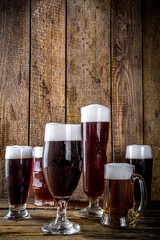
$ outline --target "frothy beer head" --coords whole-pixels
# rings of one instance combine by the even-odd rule
[[[131,176],[135,171],[135,166],[125,163],[109,163],[111,164],[106,164],[104,168],[104,177],[105,179],[118,180],[126,180],[131,178]]]
[[[21,146],[15,145],[13,146],[7,146],[6,148],[5,159],[27,159],[32,158],[32,147],[30,146]]]
[[[130,145],[126,147],[126,158],[133,159],[152,159],[153,157],[152,151],[152,147],[148,145]]]
[[[37,158],[41,158],[42,156],[43,151],[43,147],[37,147],[39,146],[35,147],[34,146],[32,153],[33,151],[33,157]]]
[[[97,104],[91,104],[93,105],[89,105],[81,108],[81,120],[82,124],[84,122],[110,122],[110,108]]]
[[[47,123],[45,127],[45,134],[44,141],[81,141],[81,125],[79,124],[61,124]]]

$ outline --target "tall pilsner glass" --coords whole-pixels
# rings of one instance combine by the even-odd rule
[[[77,186],[81,173],[82,168],[81,145],[81,126],[77,124],[58,124],[50,123],[46,124],[45,131],[44,148],[43,157],[43,170],[45,179],[47,184],[50,191],[54,197],[57,203],[57,215],[56,220],[50,223],[43,226],[42,229],[45,233],[54,234],[64,235],[73,234],[80,230],[80,226],[77,224],[69,221],[66,216],[66,211],[67,203],[70,197]]]
[[[81,116],[82,138],[83,160],[83,189],[89,199],[89,204],[86,208],[79,211],[80,215],[88,217],[102,217],[103,211],[99,206],[99,197],[103,194],[104,188],[104,166],[107,162],[107,150],[109,130],[110,112],[110,108],[97,104],[92,104],[94,105],[89,105],[81,108]]]

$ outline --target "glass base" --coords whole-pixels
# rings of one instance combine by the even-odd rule
[[[78,224],[71,222],[67,220],[67,221],[59,223],[53,222],[50,223],[45,225],[42,227],[42,231],[45,233],[56,235],[68,235],[76,233],[80,230],[80,226]]]
[[[4,217],[4,218],[10,220],[8,219],[15,220],[19,220],[26,219],[30,218],[30,214],[29,216],[27,209],[26,211],[26,204],[22,204],[24,205],[10,205],[9,207],[9,211]]]
[[[103,209],[99,207],[94,208],[88,207],[87,207],[83,209],[78,212],[79,215],[82,216],[92,218],[101,218],[103,214]]]
[[[128,217],[124,217],[117,219],[110,218],[110,217],[105,215],[105,216],[102,217],[101,223],[103,226],[119,228],[123,228],[127,227],[131,228],[135,227],[136,223],[136,219],[129,219]]]
[[[35,199],[34,204],[37,206],[55,206],[56,205],[54,201],[40,200]]]

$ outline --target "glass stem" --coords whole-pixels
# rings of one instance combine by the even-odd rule
[[[99,200],[100,199],[96,198],[89,197],[89,208],[93,209],[98,208],[99,208]]]
[[[58,201],[57,202],[57,214],[55,222],[57,225],[57,223],[61,224],[63,222],[67,221],[66,210],[67,206],[67,202],[64,200],[60,200]]]

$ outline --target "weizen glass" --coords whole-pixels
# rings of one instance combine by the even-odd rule
[[[7,187],[9,206],[9,212],[3,217],[6,219],[14,219],[16,220],[29,218],[30,216],[27,211],[26,208],[26,204],[30,187],[31,183],[32,172],[33,164],[32,151],[32,147],[28,146],[7,146],[6,148],[5,159],[5,171]]]
[[[104,176],[104,200],[103,207],[104,211],[101,223],[105,226],[112,227],[134,227],[136,224],[136,220],[139,216],[144,210],[146,205],[146,190],[145,183],[142,177],[138,174],[134,174],[135,170],[135,166],[125,163],[113,163],[105,165]],[[134,208],[134,189],[135,181],[139,182],[141,193],[141,198],[137,209]]]
[[[81,144],[81,126],[77,124],[56,124],[50,123],[46,124],[45,131],[44,145],[43,162],[43,170],[46,182],[48,187],[50,191],[54,197],[57,203],[57,215],[56,220],[42,227],[43,232],[51,234],[55,234],[64,235],[73,234],[79,231],[80,227],[78,224],[71,222],[67,219],[66,214],[67,203],[70,197],[77,186],[79,181],[82,169]]]
[[[38,206],[44,206],[46,205],[53,206],[55,205],[55,201],[48,188],[45,181],[42,168],[42,159],[43,147],[40,147],[38,146],[33,148],[33,158],[34,162],[33,167],[33,181],[32,186],[34,190],[35,196],[34,204]]]
[[[81,116],[82,138],[83,162],[83,190],[89,198],[89,204],[86,208],[79,211],[79,215],[87,217],[102,217],[103,211],[99,205],[99,197],[103,194],[104,188],[104,166],[107,162],[107,151],[109,130],[110,112],[110,108],[97,104],[92,104],[94,105],[89,105],[81,108]]]
[[[144,179],[146,184],[147,192],[147,207],[149,207],[151,198],[151,190],[152,174],[153,156],[152,151],[152,147],[147,145],[130,145],[126,147],[126,161],[131,164],[134,165],[135,165],[135,172],[136,174],[140,174]],[[140,199],[140,192],[139,185],[138,187],[136,182],[135,197],[135,201],[139,201]]]

